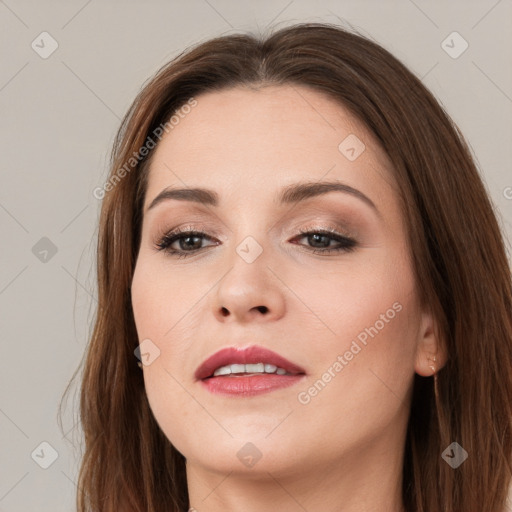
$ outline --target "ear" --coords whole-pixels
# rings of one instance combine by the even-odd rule
[[[419,327],[416,347],[415,370],[419,375],[427,377],[431,376],[438,372],[446,363],[447,359],[447,352],[445,340],[440,339],[438,325],[431,311],[423,311],[421,315],[421,319]]]

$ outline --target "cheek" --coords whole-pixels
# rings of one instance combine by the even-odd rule
[[[159,299],[158,295],[155,295],[154,274],[150,271],[150,267],[143,262],[139,256],[134,272],[131,285],[131,296],[132,308],[135,322],[139,339],[140,341],[147,336],[148,327],[153,322],[155,314],[155,307],[158,307]]]
[[[412,270],[404,253],[382,254],[379,259],[376,253],[356,265],[323,278],[311,275],[306,281],[302,281],[297,292],[322,321],[313,316],[309,322],[310,331],[302,330],[300,336],[314,371],[306,386],[301,387],[297,400],[301,405],[305,421],[313,421],[316,429],[326,429],[325,422],[332,422],[338,432],[329,435],[351,438],[353,425],[359,425],[360,435],[372,435],[393,421],[397,414],[403,414],[402,408],[412,383],[414,372],[415,343],[419,318]]]
[[[131,291],[132,307],[139,341],[149,339],[156,344],[158,355],[151,364],[143,368],[144,382],[147,397],[153,416],[166,436],[180,452],[189,452],[189,429],[202,412],[190,397],[189,383],[185,382],[183,364],[176,363],[187,359],[188,342],[189,338],[185,332],[190,329],[190,322],[194,315],[193,305],[204,291],[199,289],[191,282],[192,287],[188,287],[177,279],[162,278],[167,270],[160,265],[151,264],[147,259],[140,259],[137,263],[132,282]]]
[[[188,453],[187,447],[190,442],[190,429],[196,420],[202,417],[204,411],[200,410],[197,405],[183,386],[179,384],[178,379],[166,370],[164,365],[155,363],[144,369],[144,381],[147,399],[154,418],[166,436],[178,450],[184,453]]]
[[[414,295],[411,291],[412,282],[404,270],[400,280],[394,278],[394,272],[344,276],[343,280],[325,287],[328,298],[309,295],[311,309],[318,312],[325,326],[315,335],[316,342],[303,346],[308,352],[314,371],[307,383],[297,391],[295,417],[297,421],[308,422],[311,430],[324,433],[326,438],[335,439],[342,443],[361,443],[380,433],[404,413],[414,373],[414,364],[417,306]]]
[[[132,307],[139,339],[152,338],[161,342],[169,338],[179,338],[176,334],[183,330],[188,323],[198,316],[198,312],[201,306],[201,301],[211,288],[211,282],[195,277],[189,273],[181,272],[171,269],[166,265],[160,262],[154,263],[148,258],[141,258],[137,263],[132,281],[131,292]]]
[[[294,291],[306,307],[300,306],[303,315],[297,315],[301,328],[297,330],[304,333],[299,339],[305,343],[312,340],[316,342],[310,351],[314,362],[325,365],[333,355],[343,354],[353,348],[353,352],[357,352],[354,340],[362,347],[357,359],[361,359],[362,352],[368,352],[367,357],[384,358],[409,357],[411,352],[404,344],[413,347],[414,322],[417,308],[414,290],[414,279],[407,260],[402,253],[380,253],[376,251],[363,258],[355,259],[345,265],[339,264],[340,270],[333,271],[331,266],[329,272],[325,273],[316,271],[305,272],[299,280],[289,276],[290,282],[296,283],[293,287]],[[318,350],[318,342],[325,350]],[[355,359],[350,353],[346,358]]]
[[[328,309],[326,323],[331,322],[337,334],[338,342],[331,343],[332,353],[343,356],[343,379],[338,379],[332,390],[347,400],[346,405],[356,416],[362,401],[352,399],[357,396],[385,416],[397,407],[401,404],[397,397],[404,399],[413,379],[418,323],[420,318],[413,273],[406,252],[392,251],[378,259],[366,261],[366,270],[362,268],[344,276],[338,294],[337,307],[331,306],[336,301],[326,301]],[[331,295],[336,291],[332,288]]]

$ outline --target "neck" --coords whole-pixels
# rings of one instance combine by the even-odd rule
[[[380,438],[379,444],[360,446],[341,460],[319,461],[315,464],[308,463],[265,467],[256,465],[249,471],[244,471],[236,465],[229,470],[223,472],[187,461],[187,476],[190,507],[198,512],[233,512],[242,510],[246,512],[281,511],[292,512],[324,512],[328,511],[347,512],[404,512],[402,497],[402,479],[403,449],[386,439]]]

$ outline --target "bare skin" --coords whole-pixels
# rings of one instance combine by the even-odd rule
[[[317,92],[298,86],[274,86],[256,90],[237,88],[197,96],[197,105],[165,136],[154,151],[144,209],[141,245],[132,284],[132,302],[139,340],[149,339],[161,352],[144,370],[145,387],[153,414],[167,437],[186,458],[190,506],[199,512],[261,511],[402,512],[402,461],[414,374],[430,376],[433,355],[437,370],[445,363],[445,352],[434,334],[435,318],[420,306],[402,215],[389,160],[368,131],[339,104]],[[214,395],[193,378],[198,365],[221,348],[232,346],[244,347],[254,344],[269,348],[306,369],[302,382],[261,395],[249,397]],[[276,199],[282,188],[294,183],[337,181],[346,184],[364,194],[376,207],[352,193],[333,191],[292,204],[279,204]],[[200,187],[214,190],[220,198],[217,207],[172,198],[147,209],[154,198],[168,186],[183,188]],[[191,255],[183,259],[155,247],[160,237],[173,228],[180,228],[206,233],[193,244],[174,240],[171,248]],[[353,249],[319,255],[311,251],[341,246],[337,239],[300,235],[300,229],[313,233],[329,228],[356,241]],[[250,252],[259,246],[263,252],[249,264],[236,249],[252,236]],[[366,145],[363,152],[351,151],[355,139],[340,151],[339,144],[351,133]],[[250,467],[237,455],[244,446],[258,460]]]

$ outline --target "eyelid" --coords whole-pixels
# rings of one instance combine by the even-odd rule
[[[358,239],[353,235],[348,233],[346,229],[341,228],[337,224],[323,223],[318,221],[310,223],[307,227],[295,228],[293,237],[285,242],[292,242],[316,233],[327,236],[339,243],[348,243],[349,245],[341,246],[337,248],[310,249],[308,252],[326,255],[341,252],[350,252],[359,245]],[[154,242],[153,248],[158,252],[164,251],[179,258],[183,257],[192,256],[203,251],[206,247],[201,248],[190,251],[185,251],[177,249],[169,250],[169,247],[178,240],[188,235],[196,237],[213,242],[213,246],[218,245],[215,241],[215,239],[221,238],[225,241],[228,237],[222,236],[218,237],[210,232],[207,227],[191,224],[176,227],[169,230],[165,230],[157,238]]]
[[[345,237],[355,239],[359,239],[359,235],[353,228],[349,228],[346,223],[342,225],[337,223],[321,221],[319,220],[317,221],[296,227],[294,231],[316,231],[314,230],[322,231],[326,231],[341,235]]]
[[[293,223],[291,227],[286,228],[287,236],[295,236],[305,231],[328,231],[348,238],[359,239],[359,234],[352,226],[345,222],[333,221],[328,221],[317,219],[306,223],[298,221]],[[202,232],[210,237],[215,238],[224,243],[228,240],[229,236],[218,231],[213,225],[203,222],[190,222],[179,224],[173,227],[168,227],[164,224],[162,227],[155,230],[155,239],[159,239],[166,234],[187,231],[197,231]],[[280,229],[280,234],[284,236],[284,229]]]
[[[217,228],[215,228],[212,224],[199,221],[190,221],[171,225],[164,223],[154,229],[155,238],[159,238],[166,234],[185,231],[199,231],[207,234],[212,237],[218,238],[220,240],[227,240],[226,236],[219,233]]]

